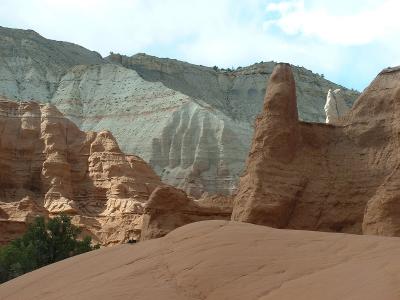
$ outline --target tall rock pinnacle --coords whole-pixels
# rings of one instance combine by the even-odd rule
[[[295,83],[290,66],[286,64],[279,64],[275,68],[270,78],[265,98],[263,111],[256,121],[255,133],[247,164],[245,175],[241,178],[240,185],[235,204],[232,219],[279,227],[285,226],[293,203],[294,196],[302,182],[294,176],[291,183],[292,174],[285,171],[286,167],[293,159],[300,141],[296,97]],[[276,193],[276,189],[280,189],[283,185],[287,185],[287,191],[283,194]],[[283,180],[277,183],[271,177],[279,177]]]
[[[246,171],[242,177],[234,203],[232,219],[280,228],[284,228],[400,236],[400,171],[399,139],[400,117],[400,68],[383,70],[358,99],[348,115],[332,125],[300,122],[296,120],[294,85],[289,66],[278,65],[269,83],[263,112],[257,119],[251,153],[248,158]]]

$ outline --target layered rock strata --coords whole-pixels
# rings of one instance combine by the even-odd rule
[[[252,123],[261,110],[266,89],[265,82],[273,72],[276,62],[263,62],[235,69],[221,69],[216,67],[212,68],[188,63],[173,59],[160,58],[140,53],[129,57],[117,54],[113,54],[105,59],[136,71],[142,78],[149,82],[160,82],[170,89],[180,92],[188,96],[195,102],[204,101],[215,109],[220,111],[232,119]],[[314,73],[302,67],[292,66],[296,84],[296,92],[298,99],[299,116],[301,120],[312,122],[325,122],[324,102],[328,89],[342,89],[341,95],[346,102],[351,105],[360,93],[347,89],[325,79],[320,75]]]
[[[253,130],[252,124],[262,105],[262,96],[265,92],[265,80],[271,73],[275,63],[266,63],[250,68],[228,73],[175,61],[170,61],[144,56],[137,56],[124,65],[113,64],[90,66],[75,66],[62,78],[52,101],[64,114],[78,124],[82,129],[99,131],[107,128],[112,131],[124,151],[136,153],[150,163],[165,183],[173,185],[186,191],[190,195],[198,199],[203,193],[230,194],[235,192],[237,180],[243,168]],[[330,83],[326,82],[320,86],[318,77],[303,69],[296,69],[299,84],[297,92],[304,101],[299,106],[301,116],[307,120],[320,121],[324,119],[323,103]],[[347,90],[343,93],[348,101],[354,94]]]
[[[6,28],[0,26],[0,95],[4,96],[10,99],[16,99],[20,100],[33,99],[44,102],[49,102],[57,89],[60,79],[72,66],[82,64],[99,64],[104,62],[100,54],[80,46],[72,43],[56,41],[47,39],[32,30],[25,30]]]
[[[164,182],[185,190],[190,195],[198,198],[205,192],[231,194],[242,168],[244,156],[250,142],[250,123],[236,122],[204,102],[200,103],[193,102],[191,98],[179,92],[167,88],[161,83],[154,83],[143,80],[136,72],[117,65],[110,64],[93,66],[78,66],[62,78],[58,89],[53,98],[53,103],[69,118],[85,130],[99,131],[110,128],[124,150],[135,153],[150,163],[156,172],[161,175]]]
[[[400,232],[397,204],[400,196],[400,187],[397,180],[400,161],[398,153],[400,114],[400,69],[383,70],[359,98],[350,112],[337,126],[300,122],[297,115],[295,87],[293,75],[289,65],[281,64],[276,67],[270,81],[265,99],[263,111],[257,120],[255,133],[245,172],[241,180],[234,204],[232,219],[280,228],[286,228],[399,236]]]
[[[30,99],[53,104],[83,130],[103,131],[110,129],[124,152],[137,154],[150,164],[161,177],[164,182],[185,190],[190,195],[198,199],[203,193],[220,194],[233,194],[250,146],[254,119],[261,109],[265,88],[265,81],[271,74],[276,63],[272,62],[255,64],[248,67],[229,70],[199,66],[175,60],[159,58],[142,54],[127,57],[115,54],[103,60],[97,53],[74,44],[49,40],[32,31],[19,30],[0,27],[0,94],[12,99]],[[309,121],[323,122],[325,118],[323,107],[328,89],[342,88],[345,100],[351,103],[359,93],[343,88],[301,67],[294,67],[299,101],[298,107],[300,118]]]
[[[0,105],[0,219],[3,228],[14,222],[28,222],[37,215],[51,216],[62,213],[72,215],[74,223],[82,227],[84,233],[92,236],[95,241],[105,245],[122,242],[139,236],[144,204],[155,187],[161,185],[160,179],[144,161],[138,157],[124,154],[110,132],[82,132],[77,126],[67,119],[52,105],[41,105],[35,102],[13,102],[1,98]],[[16,228],[24,229],[19,224]]]

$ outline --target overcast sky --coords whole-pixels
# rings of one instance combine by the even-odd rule
[[[211,66],[230,67],[244,66],[261,61],[282,61],[305,67],[347,87],[363,90],[382,68],[400,65],[400,0],[289,0],[285,1],[269,0],[0,0],[0,25],[15,28],[33,29],[45,37],[58,40],[70,41],[99,52],[105,57],[111,51],[131,55],[142,52],[162,57],[175,58],[193,63]]]

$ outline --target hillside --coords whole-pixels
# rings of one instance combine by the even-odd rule
[[[49,102],[57,88],[61,77],[70,67],[80,64],[94,64],[103,63],[103,59],[99,54],[72,43],[56,41],[47,39],[32,30],[25,30],[6,28],[0,26],[0,95],[11,99],[22,100],[29,100],[33,99],[44,102]]]
[[[194,65],[171,59],[162,59],[142,54],[126,57],[114,53],[105,60],[96,53],[70,43],[49,40],[32,31],[1,28],[0,33],[1,42],[0,79],[0,94],[16,100],[29,99],[55,104],[61,112],[80,126],[82,130],[110,130],[116,138],[123,151],[137,154],[151,164],[163,181],[181,188],[193,196],[200,197],[204,192],[230,194],[235,190],[238,178],[242,172],[251,141],[254,119],[261,109],[266,88],[265,83],[276,63],[260,63],[233,71],[229,71]],[[300,119],[322,123],[324,119],[323,107],[328,89],[339,86],[303,68],[294,66]],[[354,101],[358,93],[342,88],[349,104]]]

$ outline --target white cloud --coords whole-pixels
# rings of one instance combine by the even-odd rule
[[[267,23],[269,26],[276,25],[287,34],[292,35],[299,34],[309,37],[315,37],[328,44],[355,45],[362,45],[382,40],[393,39],[397,37],[400,30],[400,22],[398,22],[398,13],[400,10],[400,2],[397,0],[388,0],[368,1],[361,4],[356,12],[348,13],[346,4],[342,7],[342,11],[333,13],[324,6],[320,4],[326,1],[315,2],[306,8],[305,1],[301,0],[290,1],[275,3],[267,6],[267,11],[280,12],[280,17]]]

